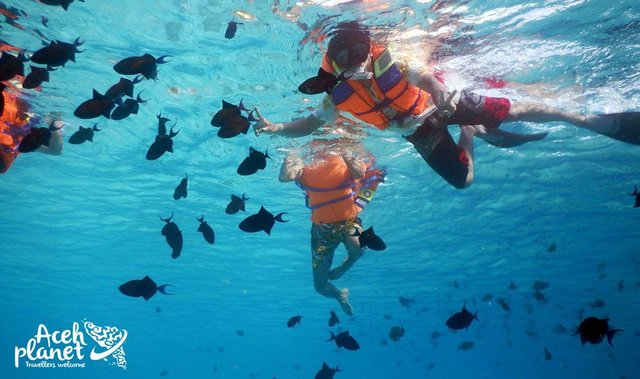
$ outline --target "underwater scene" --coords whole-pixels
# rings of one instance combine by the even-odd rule
[[[640,193],[640,7],[637,0],[493,0],[0,0],[0,172],[0,192],[5,204],[0,216],[0,378],[381,378],[640,378]]]

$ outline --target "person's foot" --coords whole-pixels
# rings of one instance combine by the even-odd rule
[[[349,302],[349,291],[346,287],[340,293],[340,295],[338,299],[337,299],[344,312],[348,315],[351,316],[353,315],[353,309]]]

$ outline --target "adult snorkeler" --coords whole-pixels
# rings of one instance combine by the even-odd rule
[[[357,236],[363,229],[359,214],[367,203],[371,200],[379,182],[383,181],[384,172],[373,166],[374,159],[360,144],[353,140],[345,138],[328,140],[314,140],[307,144],[309,163],[305,164],[302,158],[292,153],[285,158],[281,167],[279,178],[281,182],[295,181],[298,186],[305,191],[307,207],[311,208],[311,258],[314,287],[319,294],[336,299],[347,315],[353,315],[353,309],[349,301],[349,291],[346,287],[340,290],[330,281],[340,279],[364,253]],[[332,268],[334,253],[341,242],[347,250],[347,258],[337,267]]]
[[[522,121],[542,123],[551,122],[565,122],[632,144],[640,145],[640,112],[596,116],[564,111],[544,104],[524,102],[512,102],[506,98],[487,97],[465,90],[460,93],[450,90],[430,73],[406,63],[394,61],[386,46],[372,42],[369,31],[357,22],[341,23],[333,33],[317,76],[307,80],[298,88],[301,92],[310,94],[327,92],[320,105],[308,117],[284,123],[272,123],[256,112],[260,120],[253,126],[257,135],[262,133],[296,137],[308,135],[325,124],[332,124],[341,112],[347,112],[361,121],[381,129],[396,128],[411,133],[404,138],[410,141],[428,164],[451,185],[459,189],[468,187],[473,181],[473,136],[477,136],[496,146],[509,147],[544,138],[546,133],[524,135],[504,131],[498,128],[503,123]],[[460,124],[461,130],[459,142],[455,143],[446,126]]]

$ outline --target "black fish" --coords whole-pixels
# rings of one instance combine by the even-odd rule
[[[133,81],[129,79],[125,78],[121,78],[119,82],[113,85],[105,92],[105,96],[109,97],[115,100],[117,98],[125,95],[131,98],[133,97],[134,85],[142,81],[143,77],[139,76],[136,76]]]
[[[3,51],[0,57],[0,81],[5,81],[11,79],[17,75],[24,76],[24,62],[28,60],[24,55],[24,52],[20,52],[17,56],[10,54],[5,51]]]
[[[397,342],[400,338],[404,336],[405,330],[402,326],[393,326],[390,330],[389,334],[389,338],[394,341]]]
[[[147,53],[141,56],[128,57],[122,60],[115,65],[114,66],[114,70],[118,73],[124,75],[134,75],[141,74],[147,79],[157,80],[157,65],[167,63],[166,57],[167,58],[172,56],[168,55],[162,56],[156,59],[155,57]]]
[[[81,144],[87,141],[93,142],[94,132],[102,130],[97,127],[97,123],[91,128],[85,128],[80,125],[79,130],[72,134],[68,141],[69,143],[74,144]]]
[[[78,50],[78,46],[82,45],[84,42],[78,37],[73,43],[69,43],[55,40],[50,42],[50,44],[38,50],[31,56],[30,60],[35,63],[46,65],[50,68],[51,67],[64,66],[69,60],[75,63],[75,53],[80,53],[85,50]]]
[[[23,153],[31,152],[37,150],[41,146],[49,146],[50,141],[52,134],[51,132],[60,129],[64,126],[56,127],[55,124],[56,121],[52,121],[48,128],[42,127],[36,128],[32,128],[29,134],[24,137],[21,142],[18,150]]]
[[[161,229],[161,234],[165,236],[167,242],[172,249],[172,253],[171,257],[175,259],[180,256],[183,245],[183,238],[182,233],[176,224],[170,220],[173,218],[173,211],[172,214],[168,219],[159,218],[167,224]]]
[[[314,377],[314,379],[333,379],[336,372],[342,371],[337,366],[334,368],[329,367],[326,363],[323,362],[321,369],[318,371]]]
[[[345,349],[354,351],[359,349],[360,347],[358,343],[354,338],[350,336],[348,331],[344,331],[340,333],[336,336],[330,330],[329,332],[331,335],[330,339],[326,341],[331,341],[335,340],[335,342],[338,348],[344,347]]]
[[[140,96],[141,91],[135,100],[130,98],[123,101],[121,98],[116,98],[115,102],[119,104],[118,105],[111,114],[111,119],[116,120],[120,120],[125,118],[132,114],[137,114],[139,109],[139,104],[149,100],[142,100]]]
[[[42,3],[48,5],[56,6],[60,6],[66,11],[67,11],[69,6],[75,0],[38,0]],[[84,2],[84,0],[80,0],[78,1]]]
[[[505,299],[501,297],[499,297],[496,301],[501,307],[504,311],[509,312],[511,311],[511,309],[509,305]]]
[[[287,325],[290,329],[291,328],[295,327],[296,324],[301,325],[301,323],[300,322],[303,316],[297,315],[298,316],[293,316],[287,321]]]
[[[416,302],[415,298],[408,298],[401,296],[399,296],[398,300],[403,307],[409,307]]]
[[[541,291],[547,289],[549,286],[549,282],[547,282],[540,280],[536,280],[532,286],[536,291]]]
[[[465,351],[472,349],[474,346],[474,342],[469,341],[465,341],[458,346],[458,349]]]
[[[212,126],[220,128],[217,134],[219,138],[231,138],[241,134],[247,134],[249,127],[249,120],[247,117],[240,115],[242,110],[248,111],[243,105],[241,100],[239,107],[223,100],[222,101],[222,109],[217,112],[213,117],[211,121]]]
[[[545,346],[544,349],[544,359],[547,361],[552,360],[552,356],[548,349]]]
[[[640,194],[638,191],[637,186],[634,185],[634,189],[632,193],[628,194],[631,196],[635,196],[634,208],[639,207],[640,207]]]
[[[328,323],[329,326],[332,327],[339,323],[340,322],[338,317],[336,313],[334,311],[330,311],[330,317]]]
[[[454,313],[446,322],[446,325],[450,328],[456,330],[464,329],[469,327],[474,319],[478,320],[477,316],[477,312],[473,314],[467,310],[465,306],[463,305],[462,311]]]
[[[101,115],[109,119],[111,111],[115,106],[114,100],[101,94],[94,89],[93,90],[93,98],[84,102],[78,106],[74,112],[75,116],[81,119],[92,119],[101,116]]]
[[[610,329],[608,323],[609,319],[599,319],[595,317],[588,317],[582,321],[574,334],[575,335],[579,334],[580,336],[581,343],[584,344],[588,342],[594,344],[598,344],[602,342],[603,337],[607,337],[608,342],[612,347],[612,339],[616,333],[622,331],[621,329]]]
[[[41,22],[43,26],[48,27],[48,24],[47,26],[49,19],[47,17],[43,16],[41,16]]]
[[[26,89],[33,89],[39,86],[44,82],[49,82],[49,72],[46,68],[42,68],[31,65],[31,71],[25,78],[23,82],[22,87]]]
[[[174,295],[166,292],[166,287],[173,285],[166,284],[159,286],[148,276],[146,276],[142,279],[131,280],[119,286],[120,292],[127,296],[136,297],[142,297],[146,300],[148,300],[155,295],[157,291],[161,292],[162,294],[169,295]]]
[[[214,231],[210,225],[205,221],[204,220],[204,215],[202,215],[201,218],[197,218],[197,219],[200,223],[199,227],[198,227],[197,231],[202,233],[205,240],[210,244],[214,244],[215,240],[215,235]]]
[[[158,130],[158,134],[155,138],[155,140],[149,148],[146,155],[146,160],[155,160],[162,156],[165,152],[169,152],[173,153],[173,142],[172,138],[176,136],[180,131],[174,132],[172,128],[176,125],[171,126],[168,136],[166,129],[166,123],[169,119],[162,117],[159,113],[157,117],[159,121]]]
[[[368,247],[373,250],[380,251],[386,249],[386,245],[382,239],[374,233],[373,226],[361,232],[357,228],[352,236],[358,236],[359,243],[361,248]]]
[[[236,33],[238,24],[243,25],[243,23],[236,22],[233,20],[229,22],[225,32],[225,37],[226,39],[230,39],[234,37]]]
[[[268,150],[263,153],[256,150],[251,147],[250,148],[249,156],[242,161],[237,170],[237,174],[245,176],[255,174],[259,170],[263,170],[266,166],[266,158],[270,158],[268,155]]]
[[[282,217],[286,212],[279,213],[274,217],[272,213],[268,212],[262,205],[259,212],[246,218],[239,224],[239,228],[244,231],[252,233],[262,231],[270,235],[272,228],[276,221],[284,223],[289,220],[283,220]]]
[[[175,188],[173,196],[174,200],[177,200],[181,198],[186,198],[187,196],[187,192],[188,176],[189,175],[185,174],[185,179],[184,177],[176,188]]]
[[[227,206],[225,210],[225,213],[230,214],[234,214],[238,212],[240,210],[244,212],[245,210],[245,201],[249,199],[247,196],[246,198],[244,193],[242,196],[243,197],[239,197],[233,194],[232,193],[230,202]]]
[[[512,281],[511,280],[509,287],[508,285],[508,289],[513,290],[517,290],[518,288],[518,286]]]
[[[298,86],[298,91],[302,93],[311,95],[325,92],[327,93],[331,93],[332,89],[341,81],[348,79],[345,73],[341,73],[339,76],[335,76],[332,74],[327,72],[320,68],[317,75],[306,80]]]

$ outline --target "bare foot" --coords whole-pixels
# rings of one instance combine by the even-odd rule
[[[343,310],[347,315],[351,316],[353,315],[353,311],[352,307],[349,302],[348,297],[349,299],[349,290],[345,287],[340,293],[340,295],[338,299],[337,299]]]

